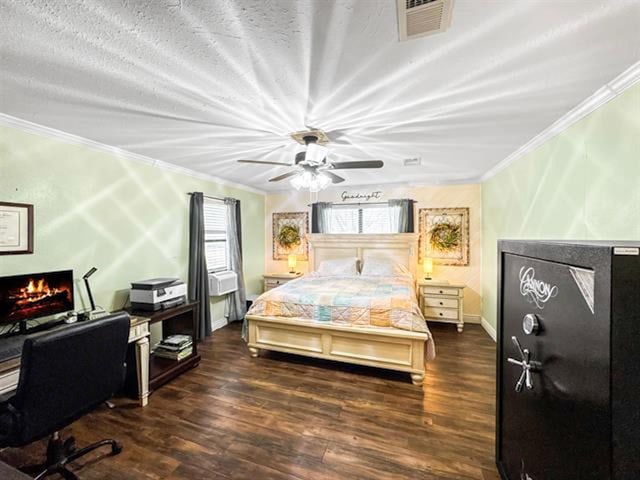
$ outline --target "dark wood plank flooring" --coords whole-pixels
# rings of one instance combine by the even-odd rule
[[[124,443],[123,453],[112,458],[95,452],[76,463],[71,469],[82,479],[213,479],[417,479],[498,480],[494,462],[494,343],[478,325],[467,325],[463,334],[457,334],[453,325],[432,325],[438,358],[429,364],[423,388],[414,387],[406,374],[267,352],[252,360],[240,336],[240,326],[235,324],[218,331],[201,346],[202,363],[152,394],[149,406],[142,410],[126,399],[118,399],[116,409],[100,408],[64,430],[63,435],[74,434],[80,446],[110,436]],[[43,440],[22,449],[5,449],[0,458],[15,467],[42,460],[46,444]]]

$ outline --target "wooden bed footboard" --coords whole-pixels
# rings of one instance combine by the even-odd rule
[[[426,333],[406,331],[397,329],[369,327],[354,327],[331,324],[324,325],[298,319],[255,315],[247,315],[248,329],[248,347],[252,357],[258,357],[259,349],[270,350],[355,364],[401,371],[410,373],[413,385],[422,385],[425,372],[425,342],[430,338]]]

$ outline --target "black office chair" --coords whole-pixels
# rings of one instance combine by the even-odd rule
[[[125,361],[130,323],[127,313],[118,313],[98,319],[35,335],[26,339],[23,347],[19,383],[14,396],[0,403],[0,447],[20,447],[48,436],[47,458],[42,471],[35,479],[43,478],[51,474],[58,473],[66,479],[78,479],[73,473],[66,469],[66,465],[101,446],[110,445],[112,454],[120,453],[122,446],[114,440],[103,440],[76,451],[73,436],[63,442],[57,431],[68,425],[109,399],[123,384],[125,373]]]

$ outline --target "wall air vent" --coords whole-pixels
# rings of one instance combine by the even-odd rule
[[[396,0],[397,4],[399,31],[399,40],[403,41],[445,31],[450,27],[454,0]]]

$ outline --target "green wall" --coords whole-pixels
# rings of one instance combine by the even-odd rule
[[[496,325],[497,277],[497,239],[591,239],[640,240],[640,87],[639,83],[497,174],[482,185],[483,301],[483,317],[494,326]]]
[[[125,304],[130,282],[157,276],[177,276],[187,281],[188,241],[188,191],[202,191],[206,194],[235,197],[242,201],[244,269],[248,293],[260,293],[264,262],[264,237],[265,199],[264,195],[177,173],[82,146],[0,125],[0,201],[35,204],[35,254],[0,256],[0,275],[6,275],[73,268],[76,279],[76,309],[84,308],[88,301],[84,287],[78,279],[93,265],[99,269],[90,279],[96,303],[107,309],[119,309]],[[223,317],[223,297],[212,299],[212,316],[215,321]]]

